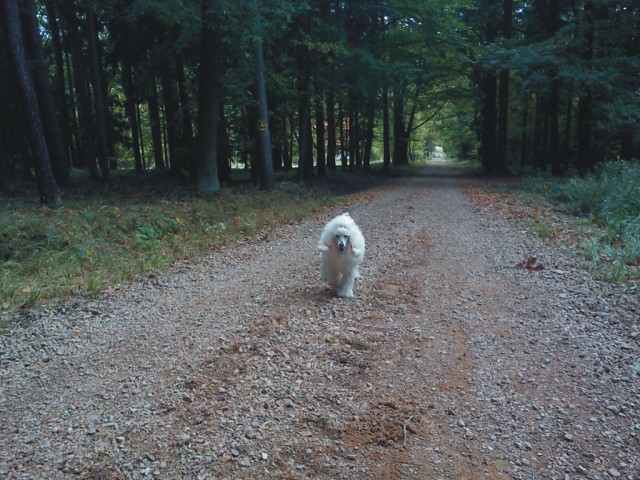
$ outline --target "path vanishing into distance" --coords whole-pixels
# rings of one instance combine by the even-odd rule
[[[343,205],[213,253],[205,259],[180,262],[158,274],[90,300],[77,299],[53,309],[24,314],[0,338],[0,479],[601,479],[640,479],[640,316],[637,299],[592,278],[567,246],[542,244],[494,210],[480,178],[462,175],[442,164],[432,164],[417,176],[349,197]],[[316,245],[325,221],[347,210],[363,229],[368,250],[352,300],[338,298],[320,281]]]

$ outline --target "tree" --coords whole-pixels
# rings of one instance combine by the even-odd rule
[[[200,93],[199,102],[197,145],[197,191],[202,194],[209,195],[218,193],[220,189],[217,168],[219,112],[220,102],[220,71],[221,67],[219,33],[216,29],[216,18],[214,12],[214,6],[210,6],[208,1],[203,1],[202,12],[201,58],[199,76],[199,89]]]
[[[18,84],[21,100],[27,123],[26,127],[32,153],[40,199],[44,204],[55,206],[61,202],[60,194],[54,178],[42,123],[34,82],[29,69],[23,37],[23,29],[21,24],[18,4],[17,0],[2,0],[2,9],[4,13],[4,27],[7,33],[10,50],[13,58],[18,79]]]
[[[257,103],[256,113],[257,121],[256,129],[257,133],[256,139],[258,156],[257,160],[259,167],[259,178],[260,188],[264,190],[268,190],[273,187],[274,181],[273,164],[271,146],[267,100],[264,59],[263,36],[261,17],[257,4],[254,4],[255,26],[255,92]]]

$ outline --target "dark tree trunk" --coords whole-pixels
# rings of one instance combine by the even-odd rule
[[[541,148],[543,135],[543,125],[544,121],[543,116],[543,97],[536,95],[534,119],[534,129],[531,148],[532,152],[532,165],[537,168],[540,168],[542,160],[541,158],[544,153]]]
[[[562,171],[560,163],[559,121],[558,119],[559,113],[559,79],[553,79],[551,86],[550,99],[548,107],[549,117],[549,160],[551,164],[551,171],[553,175],[560,175]]]
[[[152,138],[152,144],[154,159],[155,170],[165,170],[166,168],[163,155],[161,121],[157,89],[155,75],[152,80],[151,90],[148,102],[150,122]]]
[[[181,121],[182,131],[181,146],[189,148],[193,141],[193,129],[189,97],[187,91],[184,69],[185,68],[182,60],[178,55],[176,58],[176,70],[178,93],[180,104]]]
[[[140,142],[138,124],[136,103],[134,87],[132,67],[129,59],[123,59],[122,64],[122,71],[123,87],[125,94],[125,107],[129,121],[136,173],[141,174],[144,172],[140,150]]]
[[[34,82],[30,73],[20,18],[18,0],[2,0],[1,4],[4,15],[4,28],[6,32],[9,48],[16,68],[21,103],[26,116],[27,126],[27,132],[33,160],[40,199],[44,204],[55,206],[61,202],[60,195],[53,173],[50,161],[49,153],[46,142]]]
[[[255,53],[255,65],[256,83],[255,87],[257,102],[257,107],[256,111],[257,117],[257,150],[258,156],[257,161],[259,168],[259,177],[260,189],[264,190],[268,190],[272,188],[274,183],[274,176],[271,144],[266,87],[264,59],[264,52],[262,40],[258,38]],[[255,15],[259,30],[261,28],[259,15]]]
[[[347,156],[348,146],[346,140],[348,136],[345,132],[344,111],[341,103],[339,106],[339,113],[338,117],[339,121],[340,152],[341,161],[341,170],[346,172],[347,166]]]
[[[398,166],[409,165],[409,138],[407,130],[404,123],[404,98],[402,94],[396,93],[393,100],[393,135],[394,139],[393,158],[393,165],[397,167]]]
[[[507,171],[508,143],[508,122],[509,100],[509,82],[510,74],[509,70],[501,69],[499,73],[499,80],[498,103],[499,107],[498,116],[498,125],[496,157],[496,171],[503,174]],[[512,20],[513,0],[504,0],[503,5],[502,36],[506,39],[510,39],[512,30]]]
[[[498,115],[496,103],[497,97],[497,80],[495,72],[489,71],[483,74],[480,83],[480,90],[482,95],[481,130],[481,155],[482,165],[485,173],[492,174],[497,172],[497,127]],[[496,23],[493,17],[496,6],[495,0],[488,0],[486,7],[488,18],[485,28],[485,40],[486,44],[493,44],[495,40],[497,33]]]
[[[225,182],[231,179],[231,154],[232,153],[228,130],[225,113],[224,104],[220,100],[219,111],[218,136],[217,153],[218,177],[220,182]]]
[[[324,125],[325,121],[324,116],[323,99],[321,94],[317,93],[315,97],[316,129],[316,142],[317,162],[316,160],[317,168],[317,174],[320,178],[326,176],[326,167],[325,144],[325,129]]]
[[[87,18],[89,45],[89,56],[90,70],[93,84],[94,102],[94,114],[96,122],[97,149],[98,157],[98,161],[101,171],[102,182],[110,183],[110,169],[108,157],[108,149],[106,128],[105,121],[106,116],[104,104],[102,81],[102,72],[99,64],[98,47],[98,38],[95,24],[96,22],[93,12],[90,9],[87,14]]]
[[[64,62],[63,53],[55,8],[53,0],[46,0],[45,2],[48,20],[50,29],[56,67],[55,72],[55,86],[54,91],[56,107],[59,113],[60,125],[62,133],[62,138],[67,166],[71,165],[72,138],[72,134],[69,126],[70,118],[65,91]]]
[[[38,29],[35,4],[33,0],[24,0],[23,7],[26,34],[28,39],[29,48],[31,52],[33,77],[38,96],[43,128],[50,156],[51,164],[56,182],[61,185],[70,185],[71,181],[68,159],[63,142],[63,137],[48,71],[48,65],[45,58]]]
[[[578,100],[577,123],[577,166],[579,171],[583,173],[592,168],[595,156],[592,151],[591,139],[592,117],[592,100],[591,87],[585,84],[583,91]],[[581,57],[587,68],[590,68],[591,61],[593,56],[593,47],[594,35],[593,31],[594,17],[594,8],[592,2],[588,0],[584,2],[584,20],[586,25],[582,29],[585,33],[584,45],[581,53]]]
[[[388,85],[385,85],[383,91],[383,171],[389,171],[391,162],[390,139],[389,109],[388,94]]]
[[[81,167],[85,164],[81,160],[80,156],[83,151],[83,145],[81,142],[80,130],[78,124],[77,106],[79,105],[78,96],[74,88],[75,76],[69,73],[67,76],[69,103],[71,107],[68,119],[71,138],[70,150],[71,158],[71,164],[75,167]],[[72,72],[72,57],[67,48],[64,54],[65,67],[67,72]]]
[[[299,72],[302,78],[298,80],[300,85],[299,96],[300,96],[299,115],[299,132],[298,163],[298,182],[302,184],[311,177],[312,170],[309,166],[310,162],[312,168],[312,158],[308,159],[308,153],[311,145],[310,126],[310,69],[309,54],[306,50],[303,53],[303,69]]]
[[[371,155],[374,132],[375,110],[375,98],[370,98],[368,104],[366,122],[367,120],[364,143],[363,162],[363,169],[366,171],[370,171]]]
[[[67,25],[69,46],[72,58],[75,93],[78,115],[77,135],[78,139],[78,160],[79,166],[88,166],[90,176],[94,181],[99,179],[97,168],[95,144],[93,140],[93,119],[91,111],[91,103],[88,90],[87,67],[86,60],[82,50],[82,41],[78,29],[76,13],[71,6],[63,11]]]
[[[218,146],[218,129],[220,105],[220,87],[219,83],[221,62],[220,53],[219,33],[214,30],[215,22],[212,11],[207,6],[207,2],[203,2],[203,20],[201,40],[201,57],[199,77],[199,85],[200,93],[199,106],[197,150],[198,157],[197,166],[197,189],[200,194],[210,195],[218,193],[220,189],[218,174],[217,152]]]
[[[179,120],[179,107],[172,73],[173,69],[169,58],[164,65],[160,68],[160,72],[164,106],[165,117],[166,139],[168,146],[170,169],[172,176],[177,177],[182,176],[182,168],[184,167],[181,156],[179,155],[180,145],[180,137],[178,132]]]
[[[563,141],[562,154],[561,152],[563,168],[566,170],[569,166],[571,154],[571,140],[573,100],[573,94],[571,91],[568,96],[567,106],[566,111],[564,139]]]
[[[482,159],[482,163],[485,173],[492,174],[497,172],[497,154],[496,141],[497,143],[496,130],[497,117],[496,102],[497,84],[495,75],[489,73],[484,76],[481,88],[483,95],[481,138]]]
[[[289,126],[288,130],[288,134],[285,138],[285,152],[283,160],[283,167],[286,172],[290,171],[293,167],[293,150],[295,125],[295,121],[293,117],[290,117],[287,123]]]
[[[528,122],[529,104],[529,100],[526,100],[523,114],[522,119],[522,125],[521,148],[521,166],[527,165],[529,160],[528,154],[527,135]]]
[[[335,114],[335,103],[333,93],[328,93],[327,97],[327,164],[328,170],[332,172],[336,171],[336,163],[335,159],[336,155],[336,137]]]

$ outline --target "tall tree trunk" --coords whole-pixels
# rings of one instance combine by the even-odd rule
[[[315,99],[316,127],[316,131],[317,173],[318,177],[322,177],[326,176],[326,166],[325,143],[325,124],[323,104],[323,99],[321,93],[316,93]]]
[[[400,93],[395,93],[393,100],[393,139],[394,143],[393,154],[393,165],[397,167],[398,166],[409,165],[409,137],[404,122],[404,96]]]
[[[288,134],[285,138],[285,148],[286,152],[283,159],[283,167],[286,172],[290,171],[293,167],[293,151],[295,126],[295,120],[292,114],[287,121],[289,126],[288,130]]]
[[[179,106],[173,76],[172,59],[167,59],[160,69],[160,73],[163,97],[165,118],[166,140],[168,146],[170,170],[172,176],[181,178],[183,165],[179,154],[180,146],[180,136],[178,132],[179,120]]]
[[[592,100],[591,87],[586,84],[578,100],[577,117],[577,166],[579,171],[583,173],[590,169],[593,165],[595,156],[592,151],[591,140],[592,116]],[[594,30],[593,26],[594,22],[594,8],[591,0],[586,0],[584,4],[584,19],[585,25],[582,30],[586,33],[581,54],[581,58],[585,65],[585,70],[590,70],[593,53]]]
[[[190,105],[186,84],[186,80],[184,70],[184,64],[181,58],[177,55],[176,60],[176,72],[178,92],[178,96],[180,104],[180,111],[182,131],[181,146],[189,148],[193,140],[193,129]]]
[[[125,94],[125,108],[128,116],[134,157],[135,170],[137,174],[142,174],[144,170],[142,163],[142,159],[140,149],[140,143],[137,114],[136,101],[135,97],[132,67],[129,59],[125,58],[122,62],[122,74],[123,86]]]
[[[61,42],[56,12],[53,0],[46,0],[45,3],[50,29],[56,67],[55,72],[55,84],[54,93],[56,106],[62,134],[62,140],[64,151],[64,157],[66,161],[67,171],[70,171],[70,166],[72,163],[72,144],[73,140],[69,122],[71,121],[65,91],[65,85],[63,49]]]
[[[333,93],[329,92],[327,95],[327,102],[326,100],[327,108],[327,164],[328,170],[332,172],[336,171],[336,136],[335,113],[335,103]]]
[[[231,176],[231,160],[232,150],[227,125],[225,111],[223,102],[220,101],[219,109],[218,130],[217,155],[217,163],[218,177],[220,182],[225,182],[229,180]]]
[[[89,56],[90,70],[93,84],[94,102],[94,115],[96,122],[97,149],[98,153],[98,161],[101,171],[102,182],[110,183],[110,169],[108,157],[108,151],[107,136],[105,122],[106,114],[104,104],[102,81],[102,74],[99,63],[98,48],[98,38],[95,24],[96,20],[92,10],[87,11],[87,24],[88,28],[87,32],[89,41]]]
[[[553,175],[560,175],[562,171],[560,163],[559,121],[559,80],[555,77],[551,84],[550,101],[548,106],[549,116],[549,160],[551,164],[551,171]]]
[[[268,190],[272,188],[274,183],[274,176],[268,111],[265,74],[263,41],[261,37],[261,29],[260,14],[258,12],[255,19],[257,25],[258,35],[255,50],[255,66],[256,82],[255,87],[257,102],[257,108],[256,112],[257,116],[257,145],[260,189],[264,190]]]
[[[217,152],[218,146],[218,129],[220,101],[220,87],[219,83],[221,62],[220,53],[219,32],[214,30],[216,24],[211,7],[206,6],[208,2],[203,1],[203,19],[201,41],[201,57],[199,77],[199,88],[200,92],[199,107],[197,149],[197,191],[202,194],[209,195],[218,193],[220,189],[218,174]]]
[[[481,88],[483,95],[481,138],[482,159],[482,163],[485,173],[491,174],[497,172],[496,157],[497,153],[496,144],[496,124],[497,120],[496,99],[496,76],[488,72],[483,79]]]
[[[544,153],[541,148],[543,135],[543,125],[544,121],[543,116],[543,97],[540,95],[536,95],[534,118],[534,129],[531,148],[532,154],[532,165],[537,168],[541,168],[541,158]]]
[[[70,113],[68,117],[69,127],[71,138],[71,142],[69,146],[70,150],[72,166],[77,167],[81,167],[85,164],[81,161],[80,156],[84,148],[81,141],[80,129],[78,125],[78,117],[77,113],[79,103],[77,93],[74,88],[75,80],[75,75],[67,73],[67,84],[69,100],[69,105],[74,107],[69,109]],[[63,56],[65,64],[65,68],[68,73],[73,71],[72,63],[72,56],[69,51],[71,49],[66,49]]]
[[[346,171],[348,167],[347,163],[348,149],[348,132],[345,131],[347,126],[344,119],[345,116],[342,103],[339,103],[339,112],[338,116],[339,122],[340,153],[341,170]]]
[[[371,155],[374,132],[375,110],[375,99],[372,95],[368,103],[367,112],[365,137],[364,141],[363,164],[363,169],[366,171],[370,171]]]
[[[388,85],[385,85],[383,89],[383,158],[383,171],[388,172],[390,168],[391,161],[390,140],[389,108],[388,95]]]
[[[530,101],[527,99],[525,103],[524,111],[522,117],[522,125],[521,148],[521,166],[527,165],[529,160],[528,155],[527,134],[527,130],[529,107]]]
[[[482,76],[480,83],[480,90],[482,95],[481,146],[481,153],[482,165],[485,173],[492,174],[497,172],[497,134],[496,132],[498,116],[496,104],[497,96],[497,80],[495,72],[491,71],[486,71]],[[496,0],[488,0],[485,7],[487,11],[488,18],[485,28],[485,40],[486,44],[494,44],[497,33],[496,23],[493,17],[496,7]]]
[[[27,131],[33,160],[40,199],[44,204],[55,206],[61,202],[60,195],[53,173],[50,161],[49,153],[45,139],[35,86],[29,70],[22,28],[17,0],[2,0],[1,4],[5,19],[4,24],[10,51],[14,62],[18,78],[18,85],[21,103],[26,116],[27,124]]]
[[[499,107],[498,116],[498,127],[496,157],[496,170],[500,173],[505,173],[507,169],[508,143],[508,122],[509,100],[509,82],[510,72],[506,69],[501,69],[499,73],[499,80],[498,103]],[[512,31],[512,20],[513,0],[504,0],[503,5],[502,36],[506,39],[510,39]]]
[[[87,68],[86,59],[82,50],[82,40],[78,30],[78,19],[72,5],[63,11],[67,25],[69,47],[72,59],[72,67],[78,116],[78,122],[77,129],[79,166],[88,166],[90,177],[94,180],[99,180],[96,161],[96,152],[92,129],[93,123],[90,98],[88,90]]]
[[[63,142],[63,137],[48,71],[48,65],[45,58],[38,29],[35,4],[33,0],[24,0],[23,7],[25,26],[25,30],[33,60],[32,65],[34,82],[38,96],[43,128],[50,156],[51,165],[56,182],[61,185],[70,185],[71,181],[68,159]]]
[[[571,141],[572,119],[573,102],[574,100],[572,91],[571,87],[568,95],[568,99],[567,103],[565,120],[563,145],[561,154],[563,167],[566,171],[568,169],[570,161],[571,151]]]
[[[306,47],[301,47],[302,62],[302,68],[299,72],[299,132],[298,163],[298,182],[303,185],[311,176],[311,168],[309,168],[310,162],[312,168],[312,159],[307,159],[312,140],[310,134],[310,64],[309,53]]]
[[[155,170],[165,170],[166,166],[164,161],[162,145],[162,137],[161,122],[157,90],[156,79],[154,75],[151,82],[151,90],[148,103],[152,140],[152,146],[154,158]]]

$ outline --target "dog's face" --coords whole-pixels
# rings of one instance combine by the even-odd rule
[[[341,227],[336,230],[334,237],[337,245],[340,252],[344,252],[346,248],[349,241],[349,231],[346,227]]]

